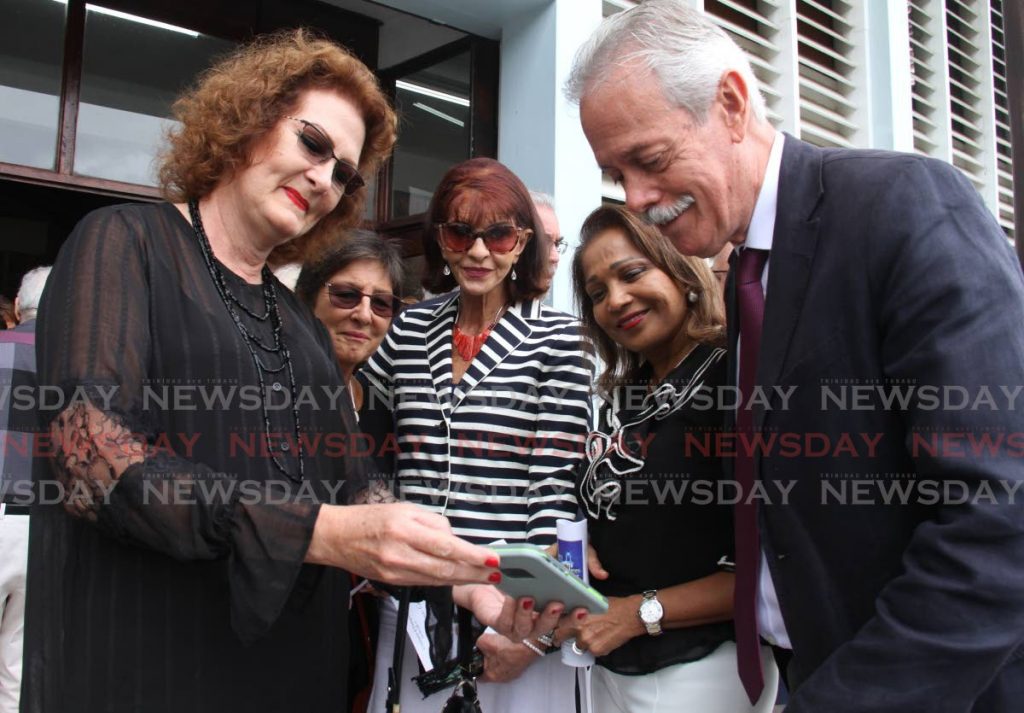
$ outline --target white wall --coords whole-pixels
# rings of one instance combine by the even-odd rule
[[[499,108],[499,135],[498,158],[520,176],[530,189],[551,193],[554,197],[562,232],[569,244],[552,284],[552,303],[558,309],[573,311],[569,268],[581,225],[587,214],[601,203],[601,175],[580,126],[577,108],[564,99],[562,89],[577,50],[602,20],[601,0],[553,0],[538,10],[525,12],[506,22],[502,30]]]

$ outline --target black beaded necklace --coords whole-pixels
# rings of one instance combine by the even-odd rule
[[[283,332],[273,277],[269,267],[264,265],[261,275],[265,309],[262,315],[251,310],[233,294],[215,257],[204,229],[197,200],[193,199],[188,202],[190,218],[205,262],[216,289],[241,336],[256,369],[260,393],[266,445],[276,468],[293,481],[300,482],[304,477],[304,451],[300,433],[300,424],[294,370]],[[288,375],[294,425],[294,441],[297,452],[298,470],[296,474],[290,473],[273,448],[264,374],[277,374],[285,370]],[[273,338],[273,345],[264,344],[243,322],[237,307],[259,323],[270,319]],[[282,360],[277,367],[268,367],[259,352],[276,355]],[[281,447],[282,451],[289,449],[288,442],[284,441]],[[275,390],[280,390],[279,382],[274,382]]]

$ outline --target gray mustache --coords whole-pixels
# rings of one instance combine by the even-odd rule
[[[655,205],[644,211],[642,216],[645,221],[653,225],[661,225],[672,221],[693,204],[695,200],[692,196],[687,195],[682,197],[670,205],[666,206]]]

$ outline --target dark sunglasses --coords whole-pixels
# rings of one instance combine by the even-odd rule
[[[334,159],[336,163],[332,175],[332,181],[344,195],[350,195],[366,184],[355,165],[334,155],[332,142],[318,126],[306,120],[290,116],[284,117],[301,123],[303,128],[297,133],[300,145],[315,164],[321,164],[329,160]]]
[[[364,297],[370,298],[370,308],[373,313],[384,318],[390,318],[401,309],[402,303],[400,299],[391,293],[382,292],[374,293],[364,293],[349,285],[334,285],[326,283],[329,300],[332,306],[343,309],[353,309],[360,305]]]
[[[509,222],[496,223],[479,230],[465,223],[458,222],[436,223],[439,234],[440,244],[447,250],[453,252],[464,252],[470,249],[478,238],[482,239],[490,252],[501,254],[511,252],[518,244],[519,236],[524,230]]]

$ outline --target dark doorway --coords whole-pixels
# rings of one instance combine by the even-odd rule
[[[0,294],[13,300],[24,273],[37,266],[53,264],[61,246],[81,218],[92,210],[125,201],[121,198],[0,179]]]

